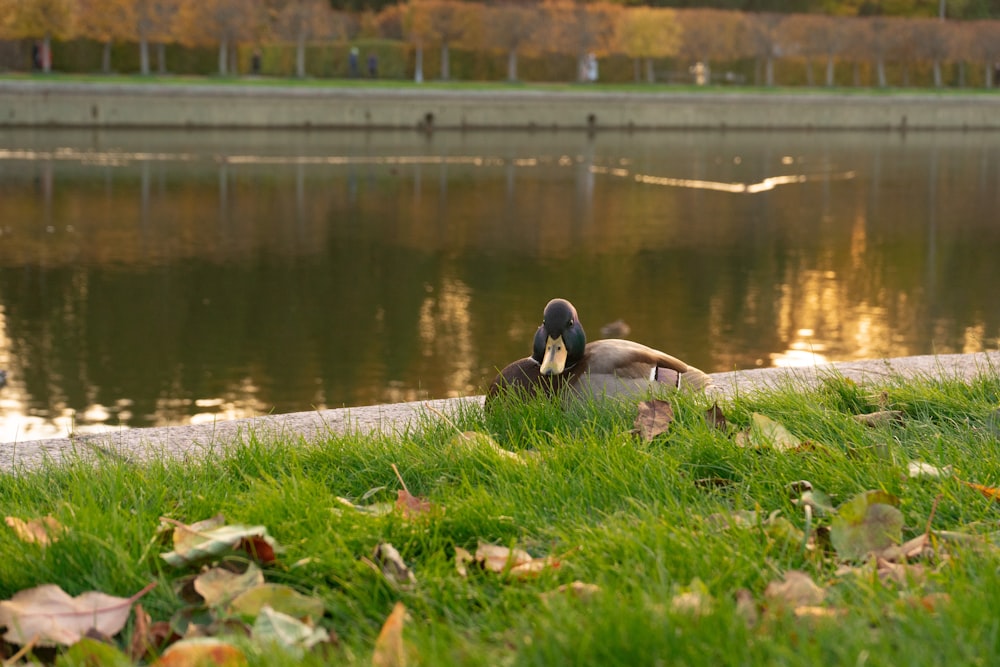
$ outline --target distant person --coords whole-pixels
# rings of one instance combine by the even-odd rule
[[[34,41],[32,48],[32,63],[34,71],[41,71],[42,67],[41,46],[38,41]]]
[[[367,62],[369,77],[373,79],[377,78],[377,57],[375,53],[370,53],[367,59]]]
[[[587,55],[586,68],[586,80],[592,83],[596,82],[598,79],[598,62],[595,54],[591,52]]]
[[[359,78],[359,51],[357,47],[351,47],[349,54],[349,74],[350,78]]]
[[[261,70],[261,63],[262,55],[260,49],[256,48],[252,54],[251,65],[251,73],[256,76],[260,74]]]

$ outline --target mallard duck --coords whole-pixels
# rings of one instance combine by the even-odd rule
[[[674,388],[704,389],[711,381],[704,372],[674,357],[636,342],[619,339],[606,339],[587,343],[586,335],[574,306],[565,299],[558,298],[550,301],[544,309],[543,323],[535,332],[532,355],[514,362],[505,367],[491,383],[486,396],[487,408],[498,397],[513,390],[530,397],[540,393],[551,395],[569,387],[576,396],[597,398],[640,395],[659,385],[665,384]]]

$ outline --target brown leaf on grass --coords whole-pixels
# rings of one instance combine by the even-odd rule
[[[34,543],[44,547],[58,540],[60,536],[67,529],[56,519],[50,515],[41,518],[31,519],[26,521],[17,517],[9,516],[5,518],[6,523],[15,533],[21,541],[29,544]]]
[[[860,423],[870,427],[875,427],[886,426],[894,424],[903,424],[905,420],[905,412],[898,410],[881,410],[873,413],[859,414],[853,415],[853,418]]]
[[[406,615],[406,608],[402,602],[397,602],[384,623],[376,640],[372,660],[372,667],[405,667],[407,661],[405,646],[403,639],[403,631]]]
[[[175,568],[211,559],[232,550],[241,549],[263,564],[274,563],[276,542],[268,536],[266,527],[262,526],[226,525],[221,514],[209,519],[188,525],[166,517],[161,517],[161,529],[173,527],[173,551],[160,554],[162,558]]]
[[[704,415],[705,422],[709,428],[720,430],[724,432],[728,432],[728,423],[721,408],[720,409],[716,401],[712,407],[708,408]]]
[[[468,573],[467,564],[475,562],[474,556],[467,550],[461,547],[455,546],[455,564],[458,574],[462,577],[467,577]]]
[[[449,441],[449,445],[455,450],[463,450],[471,452],[480,452],[506,460],[522,464],[526,463],[525,459],[517,453],[504,449],[489,435],[473,431],[465,431],[457,434]]]
[[[83,637],[92,628],[108,636],[114,636],[124,627],[134,603],[157,585],[153,582],[129,598],[121,598],[94,591],[84,593],[74,598],[57,586],[49,584],[21,591],[8,600],[0,601],[0,626],[6,626],[7,630],[3,637],[12,643],[24,644],[33,639],[43,646],[71,645]]]
[[[558,568],[561,562],[550,557],[534,558],[524,550],[479,542],[475,555],[460,547],[455,548],[456,555],[455,560],[456,568],[460,575],[464,577],[468,574],[467,564],[477,565],[484,570],[517,578],[521,578],[535,575],[547,569]]]
[[[271,583],[261,583],[244,591],[230,601],[226,609],[227,613],[240,615],[246,617],[256,617],[264,607],[269,607],[273,610],[300,619],[318,619],[325,613],[325,605],[321,599],[305,595],[286,585]]]
[[[896,563],[880,558],[876,558],[876,571],[879,578],[883,581],[891,581],[902,586],[922,583],[926,577],[926,571],[923,565],[918,564]]]
[[[896,563],[916,559],[933,557],[936,553],[931,535],[923,533],[899,545],[891,545],[884,549],[874,552],[875,556],[879,559]]]
[[[196,576],[193,582],[193,588],[202,598],[207,606],[212,607],[221,605],[231,600],[247,590],[264,583],[263,573],[259,567],[251,561],[244,572],[235,572],[230,569],[222,567],[214,567]]]
[[[243,667],[248,664],[247,658],[243,651],[237,647],[219,639],[210,637],[201,637],[181,640],[167,648],[159,659],[153,663],[153,667]]]
[[[791,434],[784,425],[760,413],[753,413],[751,425],[748,430],[737,433],[734,443],[739,447],[765,449],[770,448],[781,452],[793,450],[801,446],[800,441]]]
[[[598,585],[587,583],[580,581],[575,581],[568,584],[563,584],[554,589],[541,594],[542,600],[546,602],[558,596],[563,596],[570,597],[582,600],[588,600],[592,598],[602,590]]]
[[[970,482],[962,481],[963,484],[978,491],[987,498],[996,501],[1000,501],[1000,488],[988,486]]]
[[[814,583],[811,577],[804,572],[796,570],[786,572],[782,581],[773,581],[768,584],[764,594],[767,599],[795,608],[813,606],[821,604],[826,596],[826,591]]]
[[[739,616],[743,618],[747,625],[753,627],[759,620],[760,614],[752,594],[749,590],[743,588],[737,590],[734,595],[736,602],[736,611]]]
[[[136,663],[144,659],[148,653],[156,649],[150,642],[149,630],[151,623],[151,618],[149,614],[145,612],[140,603],[136,603],[133,609],[134,619],[129,647],[129,656],[132,662]]]
[[[908,477],[912,479],[919,478],[930,478],[935,479],[952,476],[954,466],[950,465],[940,467],[920,461],[910,461],[907,466],[908,472]]]
[[[412,518],[437,512],[437,506],[424,498],[411,495],[407,489],[399,489],[395,507],[405,518]]]
[[[416,583],[416,579],[413,573],[405,563],[397,550],[389,543],[378,543],[373,552],[373,559],[378,571],[382,573],[389,582],[404,589]]]
[[[637,434],[646,442],[650,442],[658,436],[668,431],[674,419],[673,409],[669,401],[658,399],[653,399],[638,403],[638,412],[634,425],[633,433]]]

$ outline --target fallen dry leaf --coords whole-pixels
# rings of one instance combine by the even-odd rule
[[[905,413],[898,410],[881,410],[873,413],[859,414],[853,415],[854,419],[859,422],[870,427],[876,427],[904,423],[905,417]]]
[[[244,572],[238,573],[224,567],[214,567],[198,575],[193,582],[193,588],[202,598],[207,606],[212,607],[221,605],[236,597],[245,591],[264,583],[263,573],[259,567],[251,561]]]
[[[736,591],[734,595],[736,602],[736,611],[739,616],[742,617],[748,626],[755,626],[761,617],[752,593],[748,590],[744,588]]]
[[[903,516],[898,508],[899,498],[878,489],[860,493],[839,507],[831,523],[830,538],[839,558],[843,560],[861,560],[870,552],[879,552],[901,541]]]
[[[503,448],[489,435],[473,431],[465,431],[457,434],[449,441],[449,445],[456,450],[464,450],[474,452],[480,452],[506,460],[522,464],[526,463],[525,459],[516,453]]]
[[[397,602],[387,619],[384,623],[376,640],[372,660],[373,667],[406,667],[406,652],[403,637],[403,631],[406,614],[406,609],[402,602]]]
[[[535,575],[547,569],[560,567],[559,561],[549,557],[535,558],[525,551],[487,543],[479,542],[475,555],[460,547],[455,548],[455,561],[456,569],[460,575],[464,577],[468,575],[468,564],[474,564],[487,571],[506,575],[517,578],[521,578]]]
[[[811,577],[804,572],[796,570],[786,572],[782,581],[773,581],[768,584],[764,594],[767,599],[785,604],[793,608],[813,606],[821,604],[826,596],[826,591],[814,583]]]
[[[1000,488],[987,486],[970,482],[962,481],[963,484],[978,491],[986,497],[995,501],[1000,501]]]
[[[18,592],[9,600],[0,601],[0,626],[6,626],[7,630],[3,637],[14,644],[24,644],[35,638],[40,645],[71,645],[86,635],[89,630],[95,629],[108,636],[114,636],[124,627],[134,603],[157,585],[154,581],[130,598],[121,598],[94,591],[84,593],[76,597],[72,597],[56,585],[48,584]]]
[[[267,529],[263,526],[225,525],[221,514],[209,519],[188,525],[166,517],[161,517],[161,526],[173,527],[173,542],[174,550],[161,554],[161,558],[174,567],[180,567],[213,558],[232,550],[243,550],[263,564],[274,563],[276,542],[267,535]]]
[[[739,447],[763,449],[772,448],[777,451],[789,451],[800,447],[802,443],[790,433],[784,425],[760,413],[753,413],[751,425],[748,430],[737,433],[734,443]]]
[[[921,461],[911,461],[908,465],[908,476],[911,478],[940,478],[952,476],[953,466],[949,465],[942,467],[935,466]]]
[[[877,574],[882,581],[891,581],[902,586],[922,583],[926,576],[926,572],[924,566],[919,564],[895,563],[878,557],[876,561]]]
[[[714,606],[714,600],[703,582],[698,578],[694,578],[689,586],[688,586],[671,597],[670,610],[676,613],[684,613],[697,616],[702,616],[711,612]]]
[[[415,575],[405,563],[397,550],[389,543],[378,543],[373,552],[373,559],[378,569],[390,583],[403,588],[408,587],[416,583]]]
[[[248,664],[247,657],[240,648],[219,639],[210,637],[199,637],[178,641],[167,648],[159,659],[153,663],[154,667],[243,667]]]
[[[475,558],[469,551],[461,547],[455,546],[455,563],[456,569],[460,576],[467,577],[468,573],[467,564],[474,562]]]
[[[674,414],[671,402],[659,399],[646,400],[638,403],[638,413],[634,423],[633,433],[637,434],[646,442],[650,442],[658,436],[669,431],[670,426],[674,419]]]
[[[589,600],[602,590],[598,585],[579,581],[575,581],[568,584],[559,585],[556,589],[542,593],[541,598],[546,601],[558,596],[565,596],[583,600]]]
[[[397,500],[395,506],[398,511],[406,518],[412,518],[437,512],[437,506],[424,498],[411,495],[407,489],[398,490]]]
[[[711,428],[723,431],[724,432],[728,431],[728,423],[721,408],[720,409],[716,401],[712,407],[708,408],[704,415],[705,423]]]
[[[331,641],[327,631],[320,627],[316,627],[293,616],[275,610],[268,606],[263,606],[257,616],[252,629],[252,635],[255,641],[260,644],[276,644],[300,660],[305,651],[311,649],[318,644]]]
[[[244,591],[229,602],[226,611],[230,614],[236,614],[246,617],[256,617],[264,607],[269,607],[273,610],[300,619],[318,619],[325,613],[325,605],[321,599],[304,595],[287,585],[271,583],[262,583]]]
[[[29,544],[34,543],[44,547],[58,540],[60,535],[66,530],[59,521],[50,515],[41,518],[31,519],[26,521],[17,517],[7,516],[5,520],[7,524],[15,533],[20,540]]]

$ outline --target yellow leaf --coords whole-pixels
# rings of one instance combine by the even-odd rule
[[[59,535],[66,530],[53,516],[49,515],[41,518],[25,521],[17,517],[9,516],[5,518],[6,523],[15,533],[20,540],[27,543],[36,543],[44,547],[58,540]]]
[[[405,646],[403,640],[403,630],[406,613],[405,604],[397,602],[384,624],[376,640],[372,662],[373,667],[404,667],[406,663]]]

